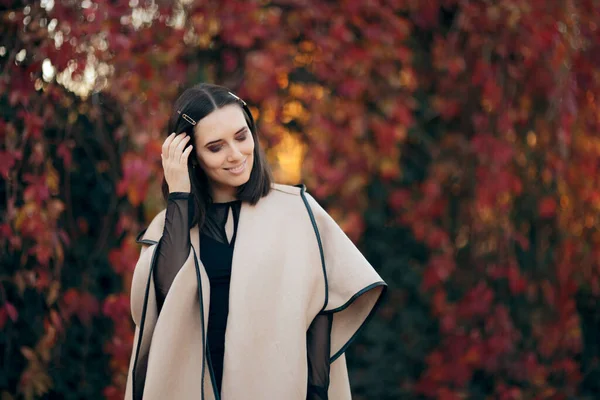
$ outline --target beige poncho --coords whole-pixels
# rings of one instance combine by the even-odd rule
[[[125,398],[132,400],[135,386],[136,397],[151,400],[221,399],[226,400],[305,400],[307,391],[307,330],[318,313],[333,313],[330,350],[332,360],[328,393],[330,400],[345,400],[351,397],[344,350],[372,313],[386,287],[381,278],[335,222],[308,193],[305,198],[313,212],[323,249],[324,263],[321,257],[318,240],[300,188],[275,184],[272,191],[255,205],[243,204],[240,213],[231,273],[229,310],[225,340],[222,389],[220,395],[213,389],[205,355],[205,340],[210,298],[210,285],[198,252],[199,231],[197,226],[190,230],[192,247],[189,256],[173,282],[158,316],[152,270],[157,243],[162,235],[165,217],[164,210],[156,216],[141,238],[142,248],[132,282],[131,307],[136,329]]]

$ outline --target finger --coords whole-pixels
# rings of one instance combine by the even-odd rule
[[[175,132],[174,132],[170,134],[163,143],[162,150],[163,154],[168,155],[169,149],[170,144],[175,136]]]
[[[174,136],[169,144],[168,151],[168,156],[171,157],[173,156],[174,150],[181,138],[182,134],[179,134]]]
[[[190,137],[188,136],[187,136],[181,140],[177,146],[175,152],[175,157],[180,156],[188,142],[189,142]]]
[[[162,152],[165,157],[165,159],[168,159],[170,151],[170,148],[171,144],[176,137],[176,135],[174,132],[170,135],[169,135],[163,144],[163,150]]]
[[[170,144],[169,149],[169,157],[171,158],[175,157],[176,153],[176,149],[181,140],[187,136],[185,133],[180,133],[180,134],[176,136]]]
[[[189,145],[183,152],[181,156],[181,163],[187,163],[187,161],[192,150],[193,150],[193,146],[191,145]]]
[[[187,142],[186,137],[188,136],[186,136],[181,138],[176,142],[172,143],[170,148],[171,154],[171,158],[175,161],[179,160],[181,156],[181,154]]]

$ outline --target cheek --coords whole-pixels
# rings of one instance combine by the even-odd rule
[[[254,146],[254,142],[252,136],[250,136],[247,140],[243,142],[242,146],[243,150],[242,150],[245,154],[249,155],[253,153],[255,145]]]
[[[209,169],[220,168],[223,163],[225,162],[223,152],[213,153],[209,151],[206,151],[198,156],[200,163],[205,169]]]

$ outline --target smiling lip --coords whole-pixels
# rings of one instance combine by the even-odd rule
[[[234,174],[240,174],[245,170],[246,164],[246,160],[244,160],[239,166],[231,168],[226,168],[226,170]]]

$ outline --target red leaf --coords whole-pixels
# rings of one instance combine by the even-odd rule
[[[77,290],[73,288],[70,288],[64,293],[62,301],[63,302],[61,310],[67,320],[75,312],[78,306],[79,300],[79,294]]]
[[[8,302],[6,303],[5,303],[4,307],[6,310],[8,317],[14,322],[16,321],[18,317],[18,313],[16,309],[13,304],[12,304]]]
[[[409,190],[402,189],[398,189],[393,191],[389,196],[388,201],[389,206],[394,210],[399,210],[410,205],[409,201],[411,197]]]
[[[540,201],[539,206],[539,213],[540,217],[545,218],[550,218],[554,216],[556,212],[557,204],[555,199],[550,197],[546,197]]]
[[[441,282],[445,282],[456,267],[454,261],[451,257],[444,255],[438,255],[431,258],[427,267],[424,273],[423,282],[423,286],[424,290],[428,290]]]
[[[468,291],[466,295],[459,304],[457,311],[461,318],[469,319],[473,319],[476,317],[481,317],[486,315],[489,313],[494,297],[494,292],[483,282],[479,282],[475,287]]]
[[[117,194],[122,195],[127,194],[129,202],[134,206],[139,206],[147,194],[148,184],[151,174],[151,169],[148,163],[148,161],[137,155],[133,154],[128,154],[124,156],[123,163],[123,179],[118,183],[117,190]]]
[[[3,329],[6,323],[7,319],[7,313],[4,307],[0,308],[0,330]]]
[[[65,168],[69,169],[72,163],[72,154],[71,150],[67,144],[63,143],[62,143],[58,146],[57,150],[57,154],[63,161]]]
[[[130,311],[130,302],[128,297],[124,295],[109,295],[105,301],[102,307],[102,313],[115,321],[118,321],[129,317]]]
[[[63,327],[62,321],[60,316],[56,310],[51,310],[50,313],[50,320],[52,324],[56,329],[57,331],[61,331]]]
[[[438,249],[446,246],[450,243],[449,237],[447,233],[441,229],[433,228],[428,233],[426,238],[426,242],[427,246],[431,249]]]
[[[8,179],[9,174],[15,163],[16,157],[10,152],[4,151],[0,151],[0,174],[4,179]]]
[[[127,272],[133,271],[139,256],[139,248],[133,238],[130,238],[122,242],[121,248],[111,250],[109,254],[109,261],[114,270],[119,274],[123,274]]]
[[[80,304],[77,314],[80,320],[86,324],[90,322],[92,317],[98,314],[100,307],[98,301],[94,296],[87,292],[82,292],[80,299]]]

